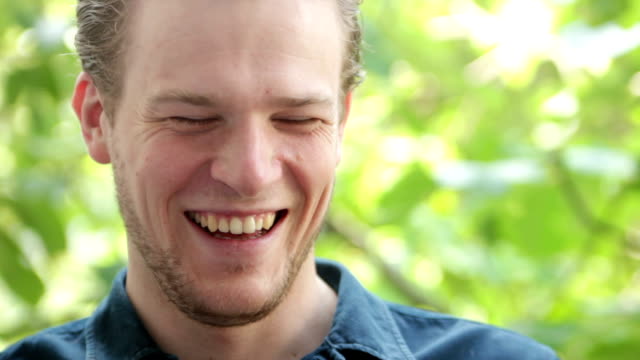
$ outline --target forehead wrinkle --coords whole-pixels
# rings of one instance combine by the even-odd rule
[[[165,104],[178,103],[201,107],[214,107],[217,103],[212,96],[209,96],[180,89],[172,89],[153,94],[145,103],[143,108],[152,113],[158,106]]]
[[[152,113],[159,105],[176,103],[181,104],[186,104],[199,107],[213,107],[220,106],[222,101],[214,97],[216,96],[201,94],[181,89],[170,89],[153,95],[145,102],[143,108]],[[314,105],[327,106],[333,106],[335,102],[331,96],[320,94],[301,94],[303,95],[281,96],[272,96],[266,95],[266,103],[271,106],[296,108]]]
[[[313,105],[333,106],[334,102],[332,98],[327,96],[317,95],[308,95],[299,97],[280,96],[274,97],[268,101],[274,105],[284,107],[293,107],[291,108],[303,107]]]

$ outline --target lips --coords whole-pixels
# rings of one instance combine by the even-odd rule
[[[253,238],[268,233],[281,218],[286,214],[286,210],[275,212],[269,212],[244,216],[230,216],[198,211],[187,211],[185,214],[193,223],[211,234],[215,234],[227,238],[231,236],[237,236],[244,237],[249,236]]]

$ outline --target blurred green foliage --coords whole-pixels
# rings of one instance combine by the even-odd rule
[[[316,249],[319,255],[345,262],[368,287],[386,298],[516,329],[554,347],[564,359],[636,359],[640,351],[640,190],[637,163],[640,141],[636,128],[640,120],[640,2],[627,0],[447,0],[364,1],[363,12],[365,33],[367,81],[356,93],[332,209]],[[28,1],[0,0],[0,285],[0,347],[47,326],[88,315],[108,290],[112,276],[125,262],[125,236],[115,205],[109,168],[93,164],[86,155],[78,126],[68,104],[79,66],[72,49],[74,2],[70,0]]]

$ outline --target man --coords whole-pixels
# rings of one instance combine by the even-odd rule
[[[312,248],[330,199],[353,88],[357,84],[359,68],[359,33],[356,0],[79,0],[77,45],[84,71],[78,78],[72,105],[78,117],[90,156],[99,163],[112,163],[120,208],[128,233],[129,267],[116,278],[111,294],[91,317],[40,333],[9,348],[0,359],[492,359],[556,359],[551,350],[515,333],[446,316],[386,303],[365,291],[341,265],[314,259]]]

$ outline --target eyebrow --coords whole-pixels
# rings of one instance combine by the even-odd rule
[[[297,97],[288,97],[284,96],[280,97],[276,97],[268,101],[270,104],[278,106],[287,107],[302,107],[310,105],[333,105],[333,102],[331,98],[327,96],[315,95],[307,95],[309,96]]]
[[[155,106],[167,103],[185,103],[191,105],[202,107],[214,107],[216,104],[212,97],[190,92],[182,90],[173,89],[167,91],[161,92],[152,96],[150,99],[146,101],[146,109],[153,109]]]
[[[200,107],[215,107],[221,103],[221,101],[212,96],[176,89],[164,91],[152,96],[145,104],[145,108],[151,110],[160,105],[168,103],[182,103]],[[333,105],[334,102],[330,96],[315,94],[300,96],[278,96],[268,99],[267,103],[272,106],[294,108],[302,107],[312,105]]]

